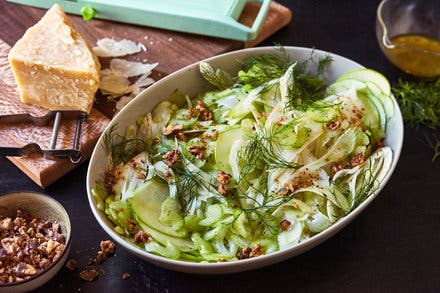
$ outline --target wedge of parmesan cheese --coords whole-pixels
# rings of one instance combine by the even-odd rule
[[[52,110],[79,110],[90,112],[94,102],[95,94],[99,86],[100,74],[100,65],[98,59],[85,39],[80,35],[59,5],[55,4],[42,18],[37,24],[27,30],[23,36],[10,51],[9,60],[11,66],[20,91],[21,100],[26,103],[34,104]]]

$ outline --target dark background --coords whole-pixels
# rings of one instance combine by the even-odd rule
[[[423,136],[417,128],[406,126],[404,144],[399,163],[390,181],[373,203],[355,220],[335,236],[304,254],[265,268],[237,274],[213,276],[193,275],[164,270],[134,257],[121,247],[117,248],[116,255],[102,265],[106,275],[91,283],[80,280],[77,272],[71,272],[63,268],[57,276],[38,291],[45,292],[104,292],[183,292],[206,291],[217,292],[244,291],[353,292],[440,292],[440,161],[432,162],[432,152],[423,141]],[[379,49],[375,35],[375,15],[378,1],[364,1],[360,0],[344,1],[293,0],[278,2],[292,9],[293,15],[292,23],[261,44],[311,47],[332,52],[354,60],[359,63],[382,72],[394,83],[402,74],[388,63]],[[0,158],[0,193],[22,190],[33,190],[47,193],[61,202],[69,213],[73,224],[73,240],[70,257],[78,260],[80,267],[85,265],[88,259],[96,255],[100,240],[108,239],[108,235],[102,230],[93,216],[88,205],[85,180],[88,162],[83,164],[46,189],[41,189],[5,158]],[[127,272],[132,276],[125,281],[120,277]]]

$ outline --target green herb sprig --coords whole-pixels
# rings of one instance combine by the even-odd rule
[[[231,87],[234,85],[234,81],[231,75],[227,72],[221,69],[216,70],[210,65],[206,62],[201,62],[199,66],[201,74],[205,80],[206,80],[215,87],[220,90],[226,89]]]
[[[103,145],[106,152],[109,157],[110,163],[111,166],[115,166],[120,163],[126,163],[132,159],[135,156],[143,151],[148,150],[149,146],[144,140],[136,138],[128,138],[122,135],[117,134],[116,132],[118,125],[114,124],[106,133],[103,138]]]
[[[316,63],[313,59],[313,54],[310,58],[298,64],[292,72],[293,83],[288,90],[288,97],[289,101],[287,106],[290,108],[304,110],[315,101],[323,99],[324,97],[325,90],[327,86],[323,78],[323,73],[333,60],[329,54],[321,58]],[[317,69],[315,74],[307,70],[307,64],[314,61],[317,65]]]
[[[397,84],[392,88],[392,92],[399,104],[404,121],[413,126],[423,125],[434,130],[440,128],[440,78],[432,80],[412,81],[404,81],[400,79]],[[430,136],[425,133],[424,136],[426,143],[434,152],[432,159],[434,161],[440,158],[440,139],[436,135]]]
[[[440,127],[440,77],[439,79],[430,81],[404,81],[400,79],[397,85],[392,88],[392,92],[400,106],[404,120],[412,125],[421,124],[431,128],[435,128]]]

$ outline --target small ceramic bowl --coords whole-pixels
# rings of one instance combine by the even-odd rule
[[[0,292],[25,292],[33,290],[41,286],[54,277],[64,264],[68,258],[71,242],[71,223],[67,212],[59,202],[48,196],[40,193],[32,192],[16,192],[0,196],[0,215],[4,217],[15,217],[17,210],[21,210],[32,216],[41,219],[48,220],[52,222],[57,221],[60,225],[61,232],[65,237],[65,246],[60,257],[45,270],[26,280],[9,284],[0,285]]]

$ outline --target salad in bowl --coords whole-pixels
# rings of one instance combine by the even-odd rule
[[[89,171],[88,188],[92,209],[103,227],[132,251],[158,264],[181,270],[188,264],[189,271],[208,272],[201,269],[204,265],[213,268],[211,272],[221,272],[215,266],[255,261],[254,267],[264,265],[298,253],[315,245],[338,230],[360,211],[362,205],[378,193],[390,176],[399,156],[402,140],[401,118],[387,79],[376,71],[349,64],[350,70],[334,66],[342,57],[308,49],[299,50],[294,48],[271,48],[252,54],[232,55],[228,62],[235,65],[222,67],[221,56],[206,60],[181,71],[174,85],[172,76],[160,81],[165,84],[160,90],[144,92],[115,118],[101,138],[93,156]],[[186,90],[185,75],[196,76],[198,87]],[[156,98],[155,105],[144,106],[139,99]],[[390,129],[394,129],[391,143],[389,136]],[[235,270],[246,269],[239,265]],[[335,76],[337,70],[344,72]]]

